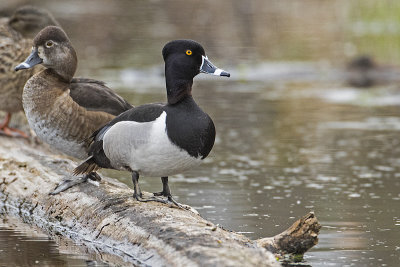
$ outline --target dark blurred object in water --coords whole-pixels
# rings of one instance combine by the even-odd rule
[[[347,79],[347,83],[352,86],[359,87],[370,87],[376,83],[376,72],[377,66],[373,59],[368,55],[362,55],[353,59],[349,62],[347,66],[348,74]]]
[[[389,65],[379,64],[369,55],[360,55],[351,60],[347,65],[346,70],[346,82],[348,85],[361,88],[365,88],[375,86],[387,85],[397,83],[399,83],[400,71],[398,67]]]

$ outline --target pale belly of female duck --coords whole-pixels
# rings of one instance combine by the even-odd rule
[[[47,120],[49,118],[45,118],[33,112],[30,113],[26,113],[30,127],[34,130],[37,136],[44,142],[48,144],[52,147],[67,155],[80,159],[84,159],[87,158],[87,153],[83,142],[79,142],[70,138],[66,137],[62,129],[56,128],[49,124]]]
[[[41,140],[47,143],[52,147],[67,155],[81,159],[87,158],[87,154],[85,146],[83,142],[84,137],[79,136],[79,130],[76,125],[71,125],[76,123],[78,118],[73,117],[74,109],[67,104],[71,101],[69,95],[69,90],[54,95],[48,92],[41,94],[46,89],[38,90],[29,79],[23,91],[22,101],[27,119],[30,126]]]
[[[141,123],[130,121],[126,121],[120,122],[111,127],[105,134],[103,140],[103,146],[105,154],[110,160],[112,166],[117,169],[124,170],[130,169],[136,171],[145,176],[167,176],[180,173],[201,163],[201,156],[197,157],[190,156],[187,152],[171,142],[167,135],[165,123],[166,117],[165,111],[159,118],[152,122]]]
[[[44,142],[63,153],[76,158],[83,159],[87,158],[87,153],[83,142],[78,142],[78,141],[68,137],[61,127],[55,127],[51,116],[47,117],[32,110],[25,108],[25,112],[30,126],[34,131],[39,138]]]

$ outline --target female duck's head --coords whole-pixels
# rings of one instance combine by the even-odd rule
[[[41,64],[50,69],[60,76],[63,80],[68,81],[72,79],[77,67],[77,58],[76,53],[64,31],[60,28],[55,26],[48,26],[39,32],[34,39],[33,43],[32,51],[28,58],[22,63],[16,66],[15,70],[18,71],[18,70],[31,68],[37,64]]]
[[[192,40],[175,40],[166,44],[163,49],[162,53],[165,63],[165,70],[167,90],[168,100],[169,104],[174,104],[180,101],[186,95],[190,95],[193,78],[200,73],[205,73],[220,76],[230,77],[229,73],[213,65],[205,54],[204,48],[198,43]]]

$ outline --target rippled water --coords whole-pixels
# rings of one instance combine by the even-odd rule
[[[203,42],[210,57],[216,64],[232,73],[231,79],[200,77],[196,79],[193,94],[200,106],[213,118],[217,131],[217,139],[212,152],[203,165],[186,173],[170,177],[170,188],[178,201],[196,207],[204,217],[229,229],[240,232],[254,239],[274,235],[284,230],[299,217],[314,210],[322,225],[319,244],[305,255],[306,262],[313,266],[397,266],[400,260],[400,92],[398,83],[383,82],[369,89],[352,88],[345,84],[344,61],[361,52],[375,53],[376,58],[395,64],[400,59],[397,39],[399,34],[396,22],[399,5],[394,1],[379,5],[372,1],[304,1],[251,1],[246,5],[241,1],[206,1],[196,2],[175,0],[170,2],[158,1],[117,1],[118,5],[103,0],[95,7],[86,1],[38,2],[52,10],[64,26],[76,46],[80,60],[79,74],[103,80],[129,100],[133,105],[165,100],[162,60],[160,52],[165,41],[176,38],[192,38]],[[160,178],[143,178],[140,183],[144,190],[153,192],[161,190]],[[122,172],[102,171],[130,185],[130,174]],[[28,237],[44,246],[56,248],[55,243],[34,237]],[[2,228],[0,234],[20,235],[19,231]],[[61,256],[56,252],[46,257],[53,259],[76,257],[69,255]],[[23,254],[29,260],[45,260],[37,256]],[[82,264],[85,260],[84,256],[76,263],[68,262],[64,265]],[[10,244],[18,244],[18,239],[13,238]],[[26,246],[27,251],[40,245]],[[82,22],[90,31],[82,30]],[[385,74],[393,70],[385,69]]]
[[[96,261],[87,256],[85,252],[81,252],[77,249],[77,245],[67,240],[60,240],[56,243],[35,227],[29,227],[13,218],[6,218],[3,216],[0,217],[0,266],[67,266],[97,266],[105,267],[109,265],[100,261]]]

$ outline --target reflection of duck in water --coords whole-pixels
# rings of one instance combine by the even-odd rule
[[[371,87],[377,83],[377,65],[370,56],[366,55],[362,55],[355,58],[348,63],[347,68],[347,83],[352,86],[359,87]]]

